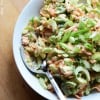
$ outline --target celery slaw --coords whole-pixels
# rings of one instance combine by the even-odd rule
[[[25,28],[22,34],[22,44],[26,52],[26,60],[31,67],[34,63],[35,68],[39,69],[43,59],[44,59],[47,54],[47,58],[48,68],[57,81],[62,90],[66,96],[74,96],[78,98],[82,97],[81,96],[90,94],[93,90],[98,90],[96,91],[100,92],[100,10],[100,5],[99,0],[89,0],[85,1],[88,3],[78,3],[81,1],[77,0],[44,0],[44,4],[40,11],[40,16],[38,17],[34,17],[30,20],[28,25]],[[48,80],[44,75],[39,75],[39,74],[35,76],[38,77],[41,84],[44,88],[49,90],[53,92],[53,88]]]

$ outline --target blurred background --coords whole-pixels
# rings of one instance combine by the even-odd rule
[[[12,48],[13,34],[15,24],[18,17],[18,16],[24,7],[29,1],[30,0],[0,0],[0,100],[44,100],[44,98],[39,95],[30,88],[25,82],[18,71],[16,65],[14,61]]]

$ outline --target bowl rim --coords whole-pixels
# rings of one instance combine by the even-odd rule
[[[42,90],[40,85],[40,88],[39,88],[35,86],[33,86],[33,83],[34,82],[30,81],[29,77],[28,77],[29,75],[32,79],[32,76],[34,80],[37,81],[36,77],[31,74],[26,68],[21,58],[20,53],[18,49],[20,48],[20,43],[17,44],[16,39],[17,41],[16,36],[17,38],[17,32],[18,26],[20,22],[21,19],[25,13],[25,12],[34,1],[35,3],[35,0],[30,0],[23,9],[19,15],[16,22],[13,34],[13,41],[12,46],[14,59],[16,64],[16,66],[19,72],[24,80],[28,85],[30,88],[43,97],[47,99],[51,99],[52,100],[53,97],[55,100],[57,100],[57,97],[53,94],[48,91],[43,89],[42,87]],[[20,66],[23,66],[26,72],[23,72]],[[38,91],[41,90],[42,91],[43,90],[48,93],[46,93],[47,95],[43,95],[46,94],[43,92]],[[26,74],[28,74],[28,76],[25,75]]]

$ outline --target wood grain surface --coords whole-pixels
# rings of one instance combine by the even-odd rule
[[[43,98],[31,89],[25,82],[22,78],[20,74],[17,69],[16,65],[14,61],[12,48],[13,32],[14,27],[19,14],[25,5],[27,4],[28,0],[0,0],[0,100],[44,100],[44,98]]]

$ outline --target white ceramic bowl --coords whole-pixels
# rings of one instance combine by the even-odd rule
[[[13,52],[16,64],[17,64],[17,67],[22,76],[28,85],[34,90],[42,96],[50,100],[57,100],[57,96],[56,98],[55,94],[51,93],[48,91],[42,88],[38,81],[36,77],[31,74],[26,68],[24,65],[20,55],[20,51],[19,50],[21,42],[21,35],[22,31],[27,24],[29,20],[32,16],[38,16],[39,14],[39,10],[41,7],[43,3],[43,0],[30,0],[29,2],[23,10],[20,15],[15,26],[14,32],[13,43]],[[84,100],[100,100],[100,93],[96,93],[94,94],[90,94],[89,96],[85,96],[81,99]],[[67,98],[67,100],[73,100],[69,98],[69,99]]]

